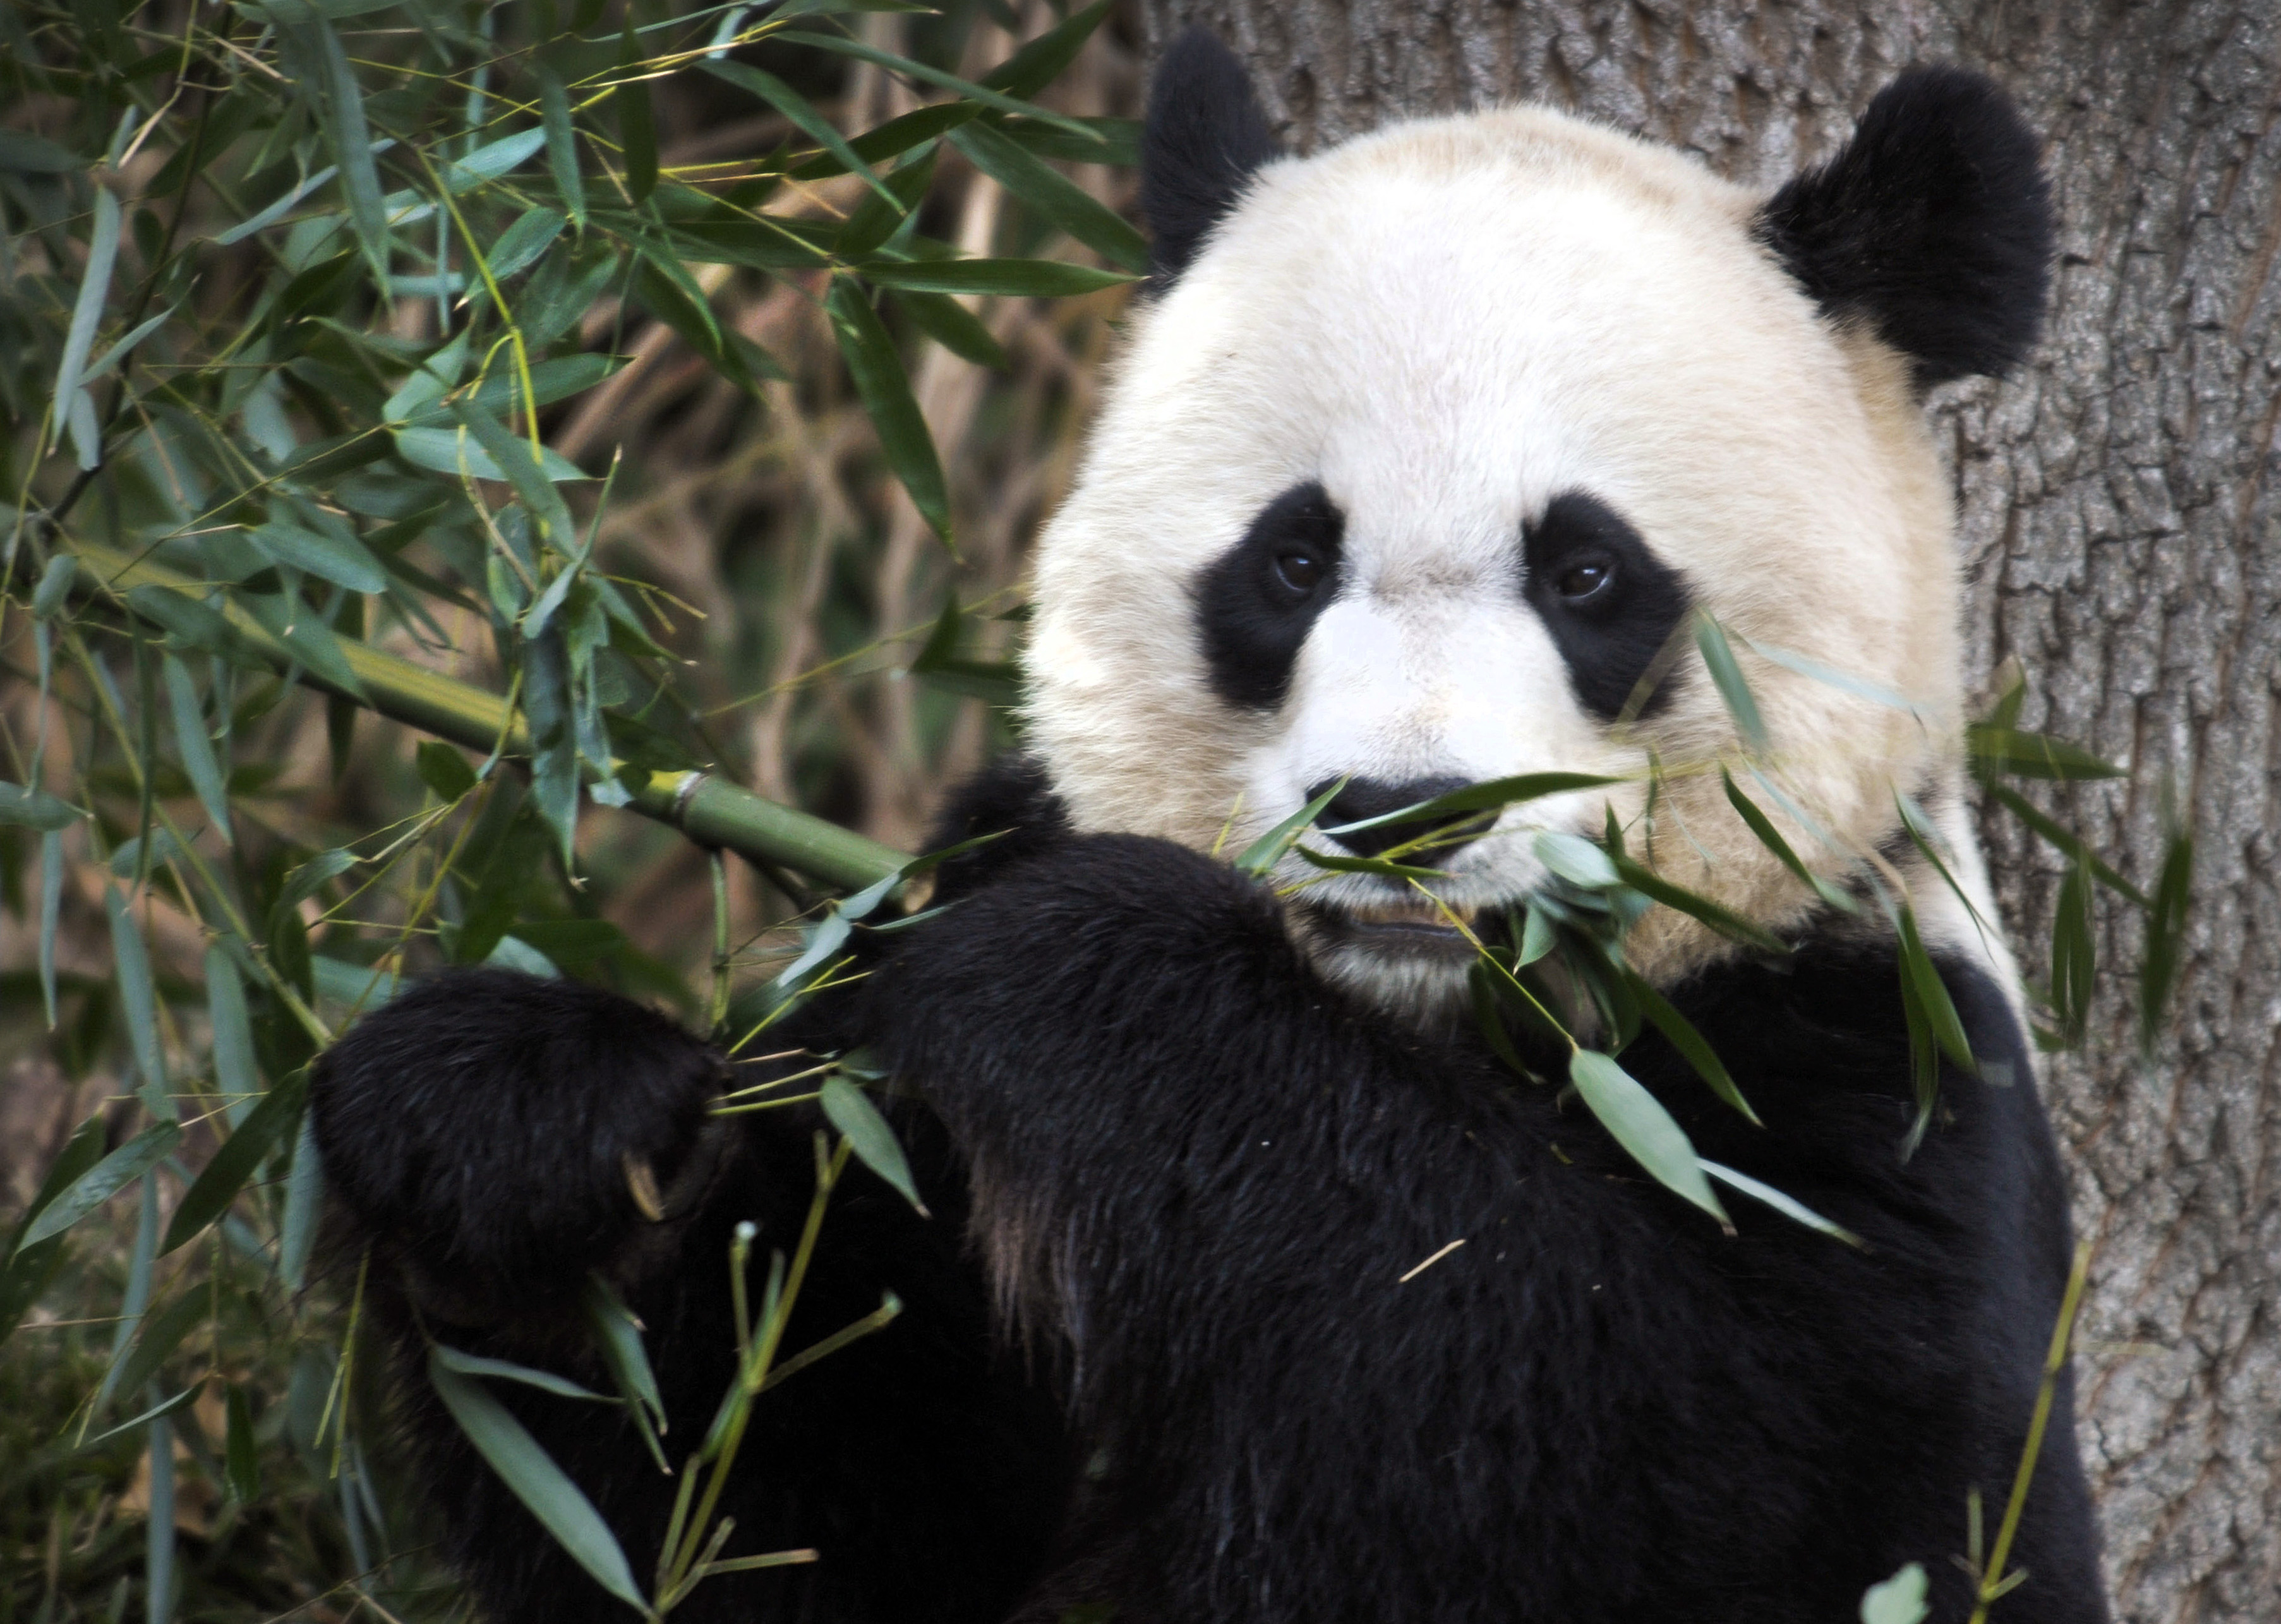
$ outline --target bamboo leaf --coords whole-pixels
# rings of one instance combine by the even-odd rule
[[[97,186],[88,258],[74,303],[55,383],[51,406],[58,431],[69,425],[81,469],[92,469],[98,465],[100,448],[88,435],[92,424],[92,405],[81,419],[73,417],[74,405],[81,399],[82,373],[102,319],[115,265],[121,225],[121,210],[117,197],[106,188]]]
[[[1986,785],[1990,796],[2023,823],[2040,838],[2077,862],[2085,865],[2099,882],[2145,910],[2153,906],[2148,897],[2095,855],[2083,839],[2039,810],[2015,790],[1999,783]]]
[[[211,1293],[194,1288],[154,1317],[144,1319],[141,1334],[117,1378],[116,1390],[129,1394],[141,1392],[158,1374],[160,1367],[193,1328],[209,1317],[213,1303]]]
[[[0,1345],[4,1343],[26,1313],[41,1297],[63,1264],[65,1241],[60,1234],[27,1246],[21,1242],[34,1223],[58,1196],[97,1164],[104,1154],[104,1120],[100,1113],[81,1124],[49,1168],[36,1194],[8,1239],[6,1251],[0,1254]]]
[[[1976,1075],[1977,1066],[1949,991],[1922,942],[1913,909],[1904,906],[1898,912],[1899,947],[1904,973],[1916,998],[1931,1038],[1944,1054],[1961,1070]]]
[[[360,593],[377,593],[386,591],[389,577],[377,559],[353,535],[330,535],[274,520],[250,529],[247,534],[261,552],[277,562],[314,575]]]
[[[1738,786],[1723,765],[1720,769],[1727,799],[1759,840],[1823,902],[1847,913],[1859,913],[1860,906],[1851,895],[1808,869],[1765,813]]]
[[[1763,927],[1712,901],[1666,880],[1654,871],[1629,858],[1614,859],[1613,866],[1625,884],[1666,906],[1686,914],[1734,940],[1775,954],[1788,954],[1789,945]]]
[[[43,791],[14,784],[0,783],[0,824],[15,824],[45,831],[60,831],[78,822],[82,815],[70,804]]]
[[[1630,989],[1642,1011],[1720,1098],[1755,1125],[1764,1125],[1709,1043],[1686,1017],[1643,978],[1634,975],[1628,978]]]
[[[1718,1163],[1704,1160],[1700,1164],[1705,1173],[1780,1212],[1807,1227],[1857,1249],[1866,1246],[1860,1237],[1774,1187]]]
[[[457,477],[462,472],[477,479],[510,480],[509,471],[473,436],[474,429],[406,427],[391,429],[396,452],[413,465]],[[590,476],[552,448],[541,446],[537,464],[550,482],[579,481]],[[518,460],[528,464],[528,455]]]
[[[468,1377],[491,1377],[513,1380],[561,1397],[602,1403],[619,1402],[554,1373],[505,1360],[469,1354],[440,1342],[430,1343],[430,1357],[449,1370]]]
[[[115,1394],[134,1334],[140,1325],[150,1303],[158,1234],[160,1193],[158,1182],[145,1173],[139,1180],[138,1214],[135,1243],[129,1256],[128,1279],[114,1329],[111,1358],[89,1414],[103,1411]]]
[[[1096,140],[1095,133],[1081,120],[1058,114],[964,80],[954,74],[845,36],[785,29],[773,36],[782,43],[805,45],[866,61],[948,90],[970,101],[1009,113],[1032,118],[1064,128],[1082,141]]]
[[[384,285],[389,273],[391,243],[360,88],[329,19],[310,7],[311,19],[305,27],[323,62],[329,131],[348,202],[351,220],[363,252],[375,279]]]
[[[507,228],[486,257],[493,278],[503,282],[537,260],[561,234],[567,223],[564,213],[539,205],[525,212]],[[578,358],[597,360],[604,358]]]
[[[920,108],[891,120],[850,142],[853,152],[864,164],[874,164],[893,158],[979,115],[982,109],[971,103],[951,102]],[[847,172],[846,166],[826,151],[793,166],[790,172],[794,178],[807,180],[825,178]]]
[[[202,1380],[194,1383],[182,1392],[101,1432],[79,1441],[73,1445],[73,1453],[83,1454],[96,1450],[115,1439],[163,1420],[194,1402],[203,1391],[204,1384]]]
[[[1501,1015],[1497,993],[1487,965],[1478,963],[1469,967],[1468,977],[1471,1006],[1477,1031],[1491,1051],[1515,1074],[1529,1078],[1532,1074],[1513,1044]]]
[[[441,740],[425,740],[418,745],[415,754],[416,769],[424,783],[445,803],[454,803],[475,788],[479,780],[461,753],[452,746]]]
[[[1586,890],[1604,890],[1620,883],[1618,865],[1601,847],[1579,835],[1556,831],[1541,831],[1535,836],[1532,846],[1538,859],[1556,876]]]
[[[321,853],[291,870],[283,880],[274,908],[278,911],[298,908],[300,902],[317,894],[327,882],[353,868],[358,861],[354,853],[344,848],[335,848]]]
[[[1901,1568],[1889,1579],[1870,1588],[1863,1596],[1860,1609],[1860,1624],[1921,1624],[1929,1614],[1928,1577],[1921,1564],[1911,1562]]]
[[[1081,139],[1063,128],[1043,125],[1034,119],[1001,119],[998,126],[1012,139],[1040,156],[1068,162],[1131,167],[1138,164],[1141,125],[1138,120],[1107,117],[1091,117],[1079,120],[1090,133]]]
[[[891,294],[893,302],[920,330],[965,360],[995,370],[1005,371],[1011,365],[1002,347],[980,321],[953,298],[939,294],[897,290]]]
[[[1741,737],[1750,748],[1762,752],[1767,747],[1767,735],[1763,719],[1722,627],[1708,612],[1699,612],[1696,617],[1695,632],[1698,650]]]
[[[1580,1048],[1571,1056],[1569,1076],[1583,1102],[1628,1153],[1657,1180],[1713,1217],[1724,1229],[1732,1227],[1685,1133],[1659,1101],[1608,1055]]]
[[[677,259],[646,244],[637,243],[638,262],[631,286],[639,304],[677,332],[725,377],[749,393],[758,385],[740,351],[720,328],[702,292]]]
[[[823,1082],[820,1103],[827,1117],[847,1139],[859,1160],[899,1192],[923,1218],[931,1216],[919,1194],[906,1157],[890,1126],[862,1090],[842,1077],[833,1076]]]
[[[889,334],[858,287],[847,278],[835,278],[825,302],[841,352],[890,465],[921,514],[947,545],[952,543],[952,530],[947,490],[932,435],[911,392],[909,381]]]
[[[1079,187],[986,122],[978,121],[959,127],[947,136],[975,166],[1043,217],[1074,238],[1137,275],[1146,273],[1148,266],[1148,244],[1136,229]]]
[[[2032,778],[2068,781],[2128,777],[2127,769],[2110,764],[2079,746],[2042,733],[1976,723],[1967,731],[1968,746],[1976,769],[1983,773],[2000,772]]]
[[[1432,879],[1447,878],[1446,870],[1407,865],[1380,858],[1341,855],[1317,852],[1302,845],[1295,847],[1297,855],[1309,865],[1326,871],[1365,873],[1401,879]]]
[[[988,89],[1025,99],[1033,97],[1063,72],[1109,13],[1115,0],[1097,0],[1094,4],[1073,13],[1048,32],[1025,43],[1009,58],[983,76],[980,83]]]
[[[242,982],[231,955],[218,942],[207,948],[204,963],[216,1084],[223,1094],[251,1104],[260,1094],[255,1065],[251,1027]]]
[[[219,1148],[179,1203],[160,1246],[160,1255],[168,1254],[199,1233],[226,1211],[280,1137],[297,1123],[304,1102],[306,1071],[298,1071],[269,1091]]]
[[[65,867],[61,831],[51,830],[43,832],[41,842],[41,895],[37,955],[39,977],[47,1025],[52,1031],[57,1017],[56,948]]]
[[[1904,695],[1892,689],[1777,646],[1765,645],[1746,637],[1741,639],[1763,659],[1831,687],[1862,697],[1880,705],[1913,715],[1919,714],[1918,707]]]
[[[995,259],[970,259],[888,263],[874,261],[862,266],[862,275],[882,287],[901,290],[960,295],[1054,298],[1079,295],[1134,281],[1131,275],[1052,260]]]
[[[2194,842],[2190,831],[2177,827],[2169,835],[2147,918],[2145,961],[2141,970],[2139,992],[2141,1046],[2150,1054],[2160,1033],[2162,1019],[2176,983],[2182,957],[2191,894]]]
[[[592,1503],[514,1416],[476,1381],[450,1368],[432,1346],[427,1369],[431,1386],[475,1448],[564,1551],[610,1594],[646,1614],[648,1610],[617,1541]]]
[[[77,575],[77,561],[71,553],[59,552],[50,559],[34,592],[32,606],[35,619],[43,622],[52,620],[63,608]]]
[[[854,261],[871,254],[914,220],[912,212],[924,198],[935,172],[939,149],[931,143],[891,172],[884,182],[886,197],[875,194],[862,200],[839,228],[833,251],[840,259]]]
[[[1330,838],[1400,823],[1434,821],[1464,813],[1484,811],[1565,793],[1616,783],[1620,780],[1599,775],[1562,772],[1547,772],[1515,776],[1474,784],[1394,811],[1325,829],[1321,831]]]
[[[1525,967],[1548,955],[1558,944],[1557,927],[1547,913],[1532,901],[1527,911],[1516,958],[1516,968]]]
[[[550,169],[568,216],[582,234],[587,225],[587,206],[567,89],[558,71],[542,56],[533,59],[532,67],[540,87],[542,123],[545,133]]]
[[[324,1187],[321,1157],[315,1142],[313,1113],[304,1112],[295,1147],[280,1226],[277,1274],[290,1290],[298,1291],[303,1286],[322,1206]]]
[[[630,12],[623,25],[619,67],[623,76],[614,88],[612,99],[617,116],[626,171],[625,179],[628,193],[637,206],[647,200],[654,189],[658,176],[657,137],[649,87],[640,72],[643,59]]]
[[[574,550],[577,533],[568,507],[556,488],[544,460],[529,440],[512,433],[492,415],[470,411],[454,401],[453,415],[476,439],[527,506],[544,541],[561,552]]]
[[[10,1257],[39,1241],[27,1240],[32,1226],[53,1203],[104,1159],[105,1139],[104,1117],[99,1113],[81,1123],[49,1169],[9,1241]]]
[[[212,826],[225,844],[230,844],[229,805],[224,780],[205,723],[202,704],[189,674],[180,658],[169,650],[161,658],[179,754]]]
[[[177,1113],[166,1094],[166,1075],[159,1041],[155,995],[147,950],[124,899],[115,885],[105,885],[105,901],[114,952],[114,976],[143,1086],[143,1099],[154,1117],[172,1120]]]
[[[590,1274],[582,1296],[582,1306],[599,1350],[631,1418],[661,1472],[671,1474],[659,1437],[668,1423],[661,1397],[642,1338],[641,1326],[612,1286],[599,1275]]]
[[[1270,873],[1295,842],[1345,788],[1349,780],[1343,777],[1256,840],[1235,860],[1236,870],[1256,879]],[[1326,834],[1335,834],[1343,831],[1326,831]]]
[[[88,160],[43,137],[16,131],[0,131],[0,171],[16,174],[54,174],[74,173],[89,166]]]
[[[468,192],[506,174],[539,151],[545,140],[544,127],[518,133],[487,143],[459,158],[445,159],[441,171],[445,182],[455,195]]]
[[[731,58],[707,58],[700,65],[705,71],[762,99],[835,158],[847,172],[860,176],[899,219],[908,206],[871,172],[837,128],[796,90],[771,73]]]
[[[365,691],[337,637],[323,618],[295,592],[242,592],[239,600],[256,622],[287,647],[294,660],[329,687],[355,698],[366,698]]]
[[[172,1121],[161,1121],[151,1125],[134,1139],[108,1154],[49,1203],[20,1234],[15,1245],[15,1255],[70,1228],[119,1191],[143,1176],[180,1142],[182,1129]]]
[[[2069,869],[2061,884],[2053,920],[2051,950],[2051,995],[2061,1039],[2069,1046],[2081,1041],[2086,1031],[2097,963],[2091,909],[2091,884],[2086,867],[2079,862]]]
[[[103,376],[129,356],[139,344],[174,316],[180,305],[174,305],[146,319],[106,349],[104,354],[89,364],[81,379],[81,383],[90,383]]]
[[[234,1383],[228,1388],[226,1404],[225,1484],[231,1496],[242,1505],[250,1505],[260,1496],[259,1456],[253,1429],[249,1403],[243,1388]]]

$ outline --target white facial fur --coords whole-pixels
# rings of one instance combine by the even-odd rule
[[[1901,358],[1866,334],[1836,332],[1749,231],[1758,198],[1672,153],[1545,110],[1517,110],[1397,126],[1310,159],[1272,163],[1167,294],[1140,314],[1077,487],[1040,543],[1030,734],[1079,829],[1140,832],[1232,855],[1303,803],[1308,786],[1348,774],[1388,780],[1573,770],[1632,775],[1623,785],[1512,807],[1432,887],[1458,909],[1518,900],[1543,878],[1530,834],[1547,826],[1597,834],[1611,805],[1634,847],[1672,878],[1777,927],[1802,916],[1812,901],[1733,813],[1715,768],[1742,759],[1732,723],[1690,645],[1680,651],[1668,704],[1648,722],[1613,730],[1580,706],[1550,635],[1519,593],[1521,529],[1561,492],[1584,491],[1620,513],[1733,635],[1771,736],[1771,777],[1812,830],[1744,777],[1800,853],[1836,876],[1859,867],[1896,826],[1896,788],[1944,808],[1958,804],[1958,592],[1947,493]],[[1345,514],[1343,588],[1310,632],[1284,704],[1271,713],[1233,708],[1213,692],[1198,635],[1194,583],[1278,494],[1316,479]],[[1400,1003],[1447,990],[1461,963],[1350,953],[1328,968]],[[1721,951],[1692,921],[1658,909],[1633,937],[1633,962],[1667,982]],[[1745,638],[1907,696],[1908,712],[1757,657]],[[1409,900],[1391,880],[1352,874],[1308,886],[1307,900],[1348,909]],[[1964,914],[1918,887],[1929,930],[2014,977]],[[1651,750],[1667,775],[1651,819],[1643,818]],[[1321,881],[1295,855],[1278,883]],[[1978,875],[1960,816],[1946,831]]]

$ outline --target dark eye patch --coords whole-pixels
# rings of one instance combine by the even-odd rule
[[[1242,538],[1199,575],[1194,589],[1200,635],[1213,689],[1227,704],[1242,708],[1272,709],[1286,697],[1295,661],[1316,617],[1339,592],[1344,518],[1318,483],[1310,482],[1286,491],[1261,511]]]
[[[1570,671],[1572,684],[1581,705],[1604,721],[1614,721],[1691,606],[1685,578],[1662,563],[1634,528],[1605,503],[1579,491],[1557,496],[1523,533],[1523,593],[1546,626]],[[1652,715],[1667,700],[1672,678],[1668,673],[1640,707],[1639,715]]]

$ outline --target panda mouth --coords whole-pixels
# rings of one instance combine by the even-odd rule
[[[1417,955],[1460,958],[1472,955],[1473,946],[1452,917],[1472,928],[1471,910],[1452,908],[1447,910],[1430,901],[1406,900],[1383,902],[1310,907],[1309,911],[1328,946],[1350,947],[1368,953]]]

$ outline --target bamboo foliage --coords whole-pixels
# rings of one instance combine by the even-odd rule
[[[1090,372],[1140,253],[1117,209],[1132,141],[1126,49],[1099,31],[1107,7],[707,6],[275,0],[222,8],[164,1],[0,14],[0,1019],[32,1133],[0,1162],[0,1617],[344,1612],[367,1595],[401,1618],[449,1611],[375,1452],[360,1277],[313,1274],[321,1184],[301,1112],[307,1060],[346,1020],[424,968],[486,959],[689,1001],[691,924],[712,913],[723,986],[798,950],[777,928],[830,893],[892,890],[932,785],[1005,739],[1021,536],[1067,476]],[[438,1347],[433,1384],[478,1445],[576,1553],[596,1528],[500,1427],[492,1371]],[[712,1572],[735,1571],[700,1518],[648,1587],[602,1555],[613,1587],[663,1612]],[[893,1153],[858,1087],[827,1081],[840,1160]],[[640,1416],[641,1342],[596,1303],[596,1335]],[[745,856],[712,887],[697,842]]]

